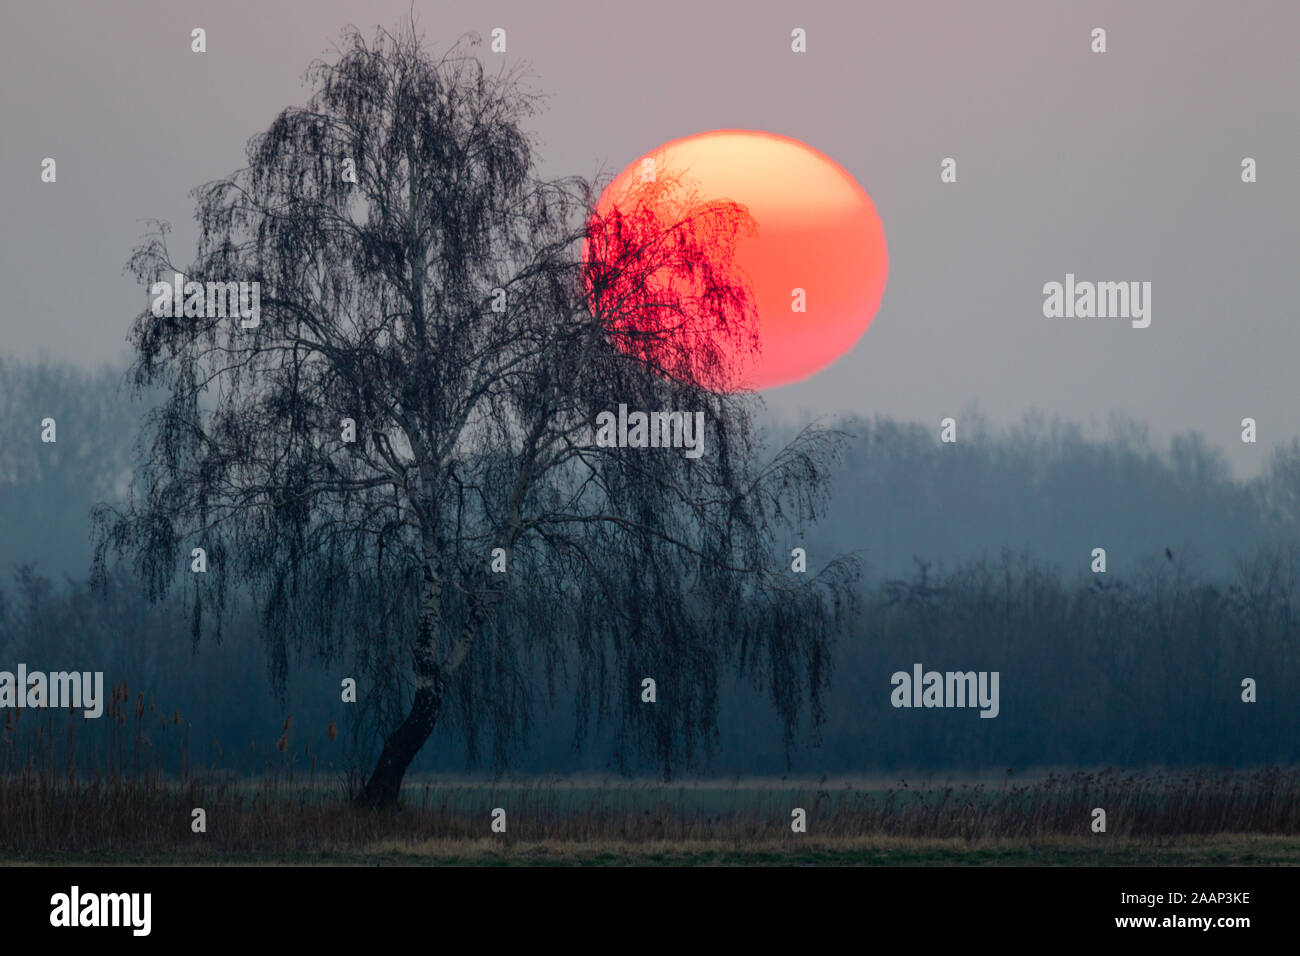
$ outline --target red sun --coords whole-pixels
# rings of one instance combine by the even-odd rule
[[[688,185],[696,199],[704,202],[730,201],[746,208],[756,228],[727,246],[728,260],[745,277],[757,315],[757,350],[732,351],[730,372],[705,378],[704,385],[721,390],[759,389],[800,381],[822,370],[851,349],[873,319],[883,295],[889,265],[883,229],[870,197],[849,173],[831,159],[800,141],[760,131],[718,130],[668,142],[633,162],[608,185],[597,203],[596,215],[605,216],[642,194],[646,177],[665,170]]]

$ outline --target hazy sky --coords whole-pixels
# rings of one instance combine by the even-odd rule
[[[1299,336],[1293,286],[1298,247],[1300,3],[839,2],[474,2],[414,3],[428,42],[441,47],[465,32],[506,28],[510,60],[527,60],[551,105],[534,123],[547,174],[613,173],[663,141],[719,127],[762,129],[801,139],[845,166],[872,196],[889,244],[890,274],[880,312],[854,350],[815,378],[766,393],[772,408],[797,415],[847,411],[933,422],[976,404],[995,423],[1016,423],[1031,408],[1102,429],[1113,411],[1150,423],[1154,438],[1196,429],[1224,448],[1240,474],[1252,473],[1274,443],[1300,435]],[[152,217],[171,221],[177,258],[188,261],[193,243],[191,188],[243,166],[243,145],[284,107],[307,99],[300,75],[313,58],[328,51],[344,26],[396,25],[412,8],[408,1],[27,3],[5,11],[0,36],[0,146],[2,353],[94,364],[125,357],[125,331],[146,295],[121,268]],[[1121,319],[1045,319],[1042,287],[1069,272],[1083,280],[1152,282],[1151,326],[1137,330]],[[1260,421],[1260,445],[1242,446],[1239,421],[1249,415]],[[1242,184],[1239,166],[1246,155],[1258,160],[1258,183]],[[790,30],[807,29],[808,53],[790,53]],[[940,183],[940,160],[957,159],[958,183]],[[208,53],[190,53],[190,29],[207,30]],[[1107,29],[1108,53],[1089,52],[1093,27]],[[45,156],[57,159],[57,184],[39,182]]]

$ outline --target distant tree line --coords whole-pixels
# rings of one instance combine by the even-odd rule
[[[851,436],[834,476],[828,516],[805,540],[788,542],[807,549],[811,567],[821,555],[859,551],[870,573],[893,577],[910,573],[918,556],[940,568],[980,557],[997,557],[1007,546],[1055,565],[1065,574],[1087,566],[1092,547],[1106,547],[1111,574],[1131,574],[1169,548],[1185,567],[1212,578],[1228,576],[1261,546],[1300,539],[1300,442],[1261,451],[1268,461],[1259,477],[1235,481],[1222,453],[1196,432],[1175,437],[1164,450],[1153,445],[1138,422],[1115,421],[1105,440],[1086,436],[1078,426],[1031,414],[1020,427],[998,432],[981,420],[965,421],[957,445],[940,445],[937,428],[885,419],[850,419],[839,424]],[[92,555],[87,517],[94,504],[123,493],[141,453],[135,446],[140,420],[150,406],[128,399],[121,367],[86,371],[71,366],[0,360],[0,580],[9,581],[19,564],[32,564],[53,578],[86,576]],[[54,446],[40,443],[40,420],[57,418],[59,441]],[[793,433],[785,423],[770,421],[770,429],[782,437]]]
[[[961,773],[1105,766],[1242,767],[1300,762],[1300,738],[1295,732],[1300,673],[1296,650],[1300,613],[1300,548],[1264,547],[1231,578],[1216,582],[1193,576],[1164,557],[1131,577],[1076,575],[1072,581],[1024,554],[974,560],[944,573],[921,567],[904,579],[878,579],[867,586],[861,618],[835,650],[822,727],[805,722],[787,753],[781,723],[759,690],[733,681],[721,687],[718,732],[690,773],[745,776]],[[323,761],[317,770],[356,775],[373,755],[374,736],[365,733],[367,686],[357,706],[340,702],[340,680],[351,671],[345,662],[301,661],[280,699],[268,692],[266,655],[249,609],[228,625],[223,642],[193,649],[180,605],[149,605],[127,579],[113,582],[105,596],[71,579],[60,586],[28,570],[0,591],[0,664],[104,669],[106,686],[127,682],[131,706],[144,701],[147,731],[163,721],[170,744],[150,756],[174,769],[183,755],[188,764],[254,774],[308,765],[305,745]],[[521,702],[527,719],[509,749],[485,751],[455,720],[439,730],[412,767],[415,772],[508,771],[519,773],[658,773],[652,762],[616,762],[609,730],[592,733],[576,748],[581,715],[538,698]],[[981,719],[975,709],[897,709],[890,705],[890,675],[918,663],[938,671],[999,671],[1000,711],[997,719]],[[104,727],[79,725],[78,767],[103,764]],[[31,712],[4,737],[4,747],[17,747],[41,725]],[[672,683],[660,683],[656,707],[673,707]],[[1256,702],[1241,700],[1246,677],[1256,682]],[[523,657],[519,666],[540,676],[543,662]],[[619,683],[610,693],[635,691]]]
[[[997,770],[1052,766],[1241,765],[1296,762],[1297,627],[1300,524],[1300,448],[1277,448],[1262,476],[1235,482],[1217,452],[1193,434],[1158,452],[1131,426],[1104,442],[1085,438],[1075,427],[1038,421],[1006,434],[973,433],[957,446],[940,446],[931,429],[879,419],[845,423],[852,437],[836,480],[830,516],[803,541],[813,570],[819,555],[860,548],[868,566],[861,617],[836,647],[821,729],[806,718],[787,755],[781,724],[760,691],[736,681],[721,685],[718,731],[696,772],[756,775]],[[194,646],[179,606],[149,606],[122,571],[101,596],[88,589],[88,509],[127,481],[141,406],[122,397],[119,373],[2,361],[0,474],[0,667],[96,668],[183,719],[192,759],[254,774],[295,756],[289,744],[323,746],[332,720],[339,739],[322,751],[337,769],[368,759],[366,686],[356,707],[340,702],[340,679],[354,672],[354,661],[303,656],[279,698],[268,692],[269,660],[255,633],[255,610],[247,606],[228,622],[222,642]],[[574,708],[519,700],[520,735],[509,749],[483,748],[452,715],[413,765],[414,771],[506,768],[525,773],[617,770],[608,730],[597,732]],[[891,708],[889,676],[918,662],[938,670],[999,670],[1002,680],[999,718],[981,721],[975,712]],[[59,419],[59,443],[41,445],[39,421],[48,415]],[[1090,574],[1088,554],[1094,545],[1108,548],[1108,573]],[[1257,703],[1241,702],[1241,680],[1258,681]],[[658,707],[671,707],[672,685],[660,683]],[[653,774],[657,768],[633,760],[624,770]],[[518,668],[541,667],[524,653]],[[277,751],[291,713],[289,741]]]

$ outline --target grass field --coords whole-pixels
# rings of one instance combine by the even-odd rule
[[[72,781],[21,773],[0,780],[0,863],[374,865],[1103,865],[1292,865],[1300,863],[1300,771],[1269,769],[1249,772],[1129,773],[1113,771],[1051,775],[1027,782],[801,784],[788,782],[689,783],[428,781],[408,785],[401,809],[385,813],[352,809],[339,786],[288,784],[280,779],[171,782],[157,777]],[[496,807],[506,811],[506,832],[493,833],[490,820]],[[1092,833],[1093,809],[1106,809],[1107,832]],[[805,810],[807,832],[792,832],[792,809]],[[195,807],[206,811],[206,832],[191,830]]]
[[[627,843],[616,841],[504,841],[488,838],[416,842],[392,840],[344,851],[319,850],[290,853],[224,853],[197,847],[148,853],[119,852],[55,853],[0,859],[0,865],[161,865],[402,866],[756,866],[789,865],[884,866],[1271,866],[1300,864],[1300,838],[1227,835],[1204,838],[1183,838],[1166,841],[1067,839],[1040,841],[995,840],[979,841],[905,839],[882,837],[756,841],[747,844],[709,841]]]

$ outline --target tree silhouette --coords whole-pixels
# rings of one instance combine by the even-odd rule
[[[498,766],[522,738],[535,697],[572,685],[582,736],[592,719],[613,724],[617,756],[648,754],[665,773],[697,763],[716,734],[717,690],[729,668],[749,677],[771,697],[791,740],[806,713],[816,727],[829,674],[829,642],[854,599],[855,562],[832,559],[816,574],[792,575],[777,536],[817,514],[840,436],[811,429],[764,461],[750,395],[713,392],[697,383],[757,343],[752,300],[731,251],[753,223],[736,203],[697,201],[684,178],[663,174],[617,211],[596,215],[593,186],[579,179],[543,180],[535,174],[533,146],[520,127],[539,102],[513,71],[490,76],[463,43],[434,59],[412,29],[367,40],[350,30],[337,57],[309,69],[314,92],[306,107],[287,109],[247,147],[248,168],[196,190],[200,245],[190,268],[173,267],[161,224],[129,263],[140,281],[260,282],[260,324],[249,329],[229,317],[158,317],[146,309],[133,324],[133,382],[167,389],[140,438],[147,460],[123,509],[98,508],[97,568],[111,552],[132,557],[151,598],[166,593],[193,546],[206,548],[211,570],[186,582],[196,642],[209,614],[219,636],[223,610],[238,590],[256,598],[276,684],[282,687],[292,653],[354,654],[385,739],[359,804],[393,806],[406,770],[442,716],[462,723],[472,752],[487,733]],[[696,460],[671,447],[599,447],[592,438],[597,415],[619,408],[705,412],[707,452]],[[641,678],[657,680],[659,703],[641,702]],[[546,688],[524,682],[545,661]],[[356,421],[356,441],[345,441],[343,419]]]

